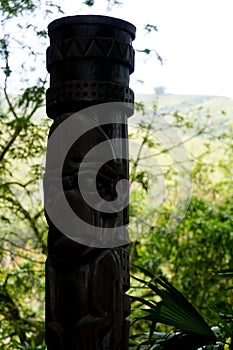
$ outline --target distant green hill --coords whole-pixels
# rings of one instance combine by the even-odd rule
[[[216,117],[222,115],[223,110],[227,115],[230,120],[233,120],[233,100],[226,97],[198,95],[184,95],[166,94],[158,96],[151,94],[136,94],[136,101],[142,101],[146,105],[150,106],[154,102],[156,102],[160,113],[166,113],[168,114],[173,113],[176,111],[184,112],[188,112],[202,109],[204,113],[208,113]]]
[[[206,152],[205,161],[213,163],[216,160],[221,158],[224,153],[224,141],[217,136],[224,132],[228,132],[231,124],[233,123],[233,100],[225,97],[193,95],[184,95],[166,94],[158,96],[151,94],[136,94],[135,99],[138,102],[143,102],[145,106],[149,108],[152,104],[156,103],[158,116],[163,115],[170,122],[176,118],[175,116],[171,118],[165,116],[171,116],[176,112],[177,112],[184,117],[184,121],[193,125],[191,128],[182,128],[176,127],[176,131],[183,141],[186,148],[190,154],[197,156]],[[147,119],[147,112],[143,116],[135,111],[133,118],[136,122]],[[192,138],[194,134],[205,126],[205,132],[204,132]],[[207,151],[206,144],[210,144],[211,152]],[[155,125],[158,124],[156,120]],[[188,140],[187,144],[185,140]]]

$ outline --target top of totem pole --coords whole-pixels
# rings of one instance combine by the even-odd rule
[[[49,24],[48,28],[48,32],[50,39],[50,45],[47,50],[47,59],[46,61],[47,69],[50,74],[50,87],[46,93],[46,110],[49,117],[54,118],[62,113],[75,112],[93,105],[111,102],[119,102],[126,103],[131,106],[127,108],[132,116],[133,109],[134,97],[133,91],[129,87],[129,76],[134,70],[134,50],[132,46],[132,42],[135,37],[136,27],[130,23],[120,19],[106,16],[90,15],[78,15],[57,19]]]
[[[84,25],[88,25],[90,29],[90,24],[94,25],[98,25],[100,28],[102,24],[103,25],[105,26],[104,34],[106,37],[106,26],[112,27],[128,32],[130,35],[132,40],[136,39],[135,38],[136,27],[132,24],[124,20],[117,18],[107,16],[97,15],[78,15],[74,16],[69,16],[58,19],[55,20],[48,25],[48,33],[50,37],[52,33],[58,29],[61,30],[61,26],[62,27],[70,26],[68,27],[71,28],[71,26]],[[100,31],[100,37],[101,35],[101,29]]]

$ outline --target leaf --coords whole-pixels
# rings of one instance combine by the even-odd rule
[[[143,28],[149,33],[152,31],[158,31],[158,30],[157,26],[149,24],[148,24]]]
[[[84,3],[86,5],[90,7],[92,7],[94,4],[94,0],[85,0]]]
[[[148,282],[142,281],[154,294],[154,297],[160,296],[162,300],[153,304],[151,300],[144,300],[141,298],[135,297],[140,301],[150,308],[144,310],[149,314],[145,316],[146,319],[154,322],[158,322],[175,327],[189,333],[193,333],[205,337],[210,340],[216,340],[214,333],[200,314],[178,290],[169,283],[165,277],[161,276],[155,276],[150,272],[143,268],[135,266],[148,277],[152,280]]]

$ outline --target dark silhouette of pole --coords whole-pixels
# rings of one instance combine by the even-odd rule
[[[105,211],[94,199],[92,204],[88,203],[83,195],[84,191],[93,199],[93,174],[97,168],[95,184],[98,195],[111,206],[117,197],[116,185],[123,179],[128,179],[127,140],[127,118],[133,114],[134,93],[129,87],[129,75],[134,71],[134,51],[131,44],[135,36],[135,26],[125,21],[111,17],[87,15],[67,17],[56,20],[48,26],[50,45],[47,50],[47,69],[50,74],[50,86],[46,95],[46,107],[48,116],[53,119],[49,137],[44,181],[46,218],[49,226],[48,241],[48,256],[46,264],[46,342],[48,350],[127,350],[128,346],[129,323],[126,319],[130,311],[130,299],[125,293],[129,288],[129,259],[126,247],[127,243],[128,205],[120,210]],[[72,220],[68,218],[61,204],[64,199],[69,203],[70,211],[82,220],[90,230],[74,225]],[[65,158],[59,174],[60,156]],[[124,201],[128,198],[128,190],[124,188]],[[75,142],[70,139],[80,132]],[[108,154],[110,158],[103,162],[104,157]],[[64,145],[68,145],[68,150],[64,153]],[[100,107],[104,103],[108,103],[106,108]],[[102,153],[100,147],[106,143]],[[96,236],[91,231],[96,228]],[[58,185],[61,177],[62,187]]]

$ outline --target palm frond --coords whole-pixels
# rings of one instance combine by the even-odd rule
[[[141,267],[136,266],[145,276],[151,279],[148,281],[143,280],[135,276],[134,279],[144,284],[145,288],[150,290],[145,297],[132,296],[131,299],[140,303],[143,315],[137,318],[151,321],[154,326],[157,322],[167,325],[172,326],[182,331],[173,338],[169,339],[170,344],[178,342],[181,350],[187,346],[186,342],[191,340],[190,347],[193,342],[193,346],[189,349],[195,349],[199,346],[211,343],[215,343],[217,339],[215,335],[207,323],[201,315],[189,301],[163,276],[154,276],[152,273]],[[183,348],[180,343],[185,343]],[[191,338],[196,339],[194,343]],[[161,301],[157,301],[159,296]],[[165,343],[168,344],[168,338]],[[163,349],[166,348],[164,343]],[[171,347],[171,348],[175,349],[175,347]]]

